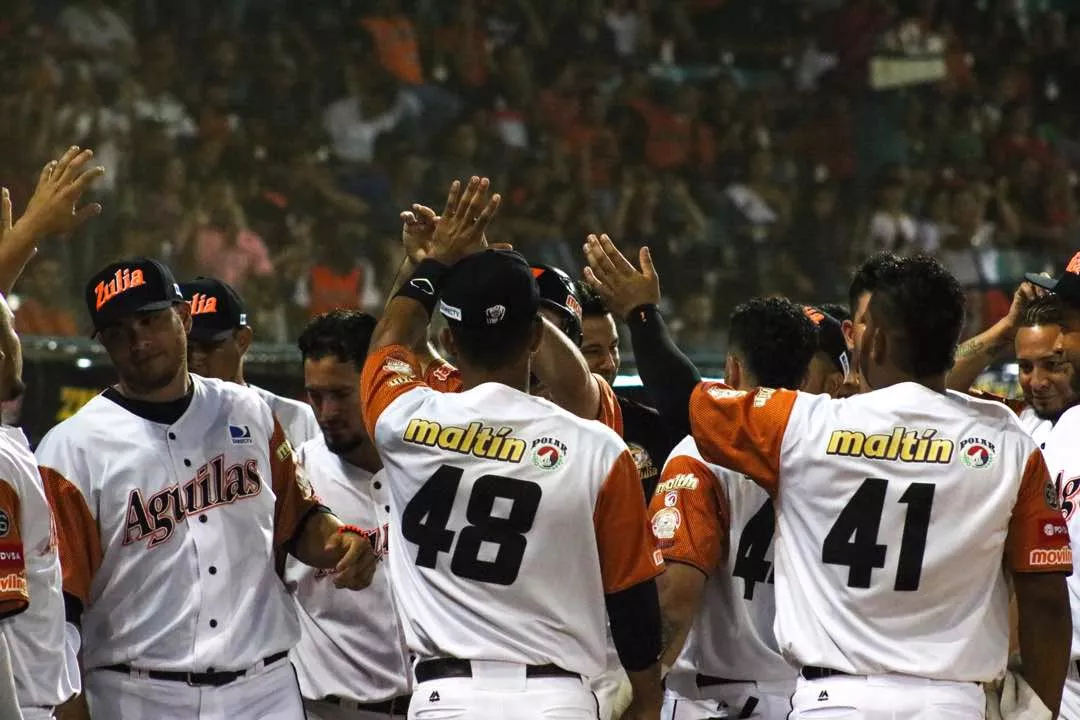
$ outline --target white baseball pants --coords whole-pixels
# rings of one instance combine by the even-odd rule
[[[717,720],[729,717],[727,710],[722,707],[719,701],[709,699],[697,700],[684,697],[669,689],[666,688],[661,713],[661,720]]]
[[[596,699],[584,680],[570,677],[526,677],[524,665],[504,662],[472,661],[472,678],[456,677],[436,679],[416,684],[409,708],[408,720],[591,720],[597,720],[598,709]]]
[[[598,676],[590,680],[590,687],[597,700],[599,709],[598,714],[599,720],[619,720],[631,701],[632,697],[628,676],[621,665],[616,665]]]
[[[288,659],[283,659],[226,685],[218,686],[191,686],[183,682],[144,679],[125,673],[108,670],[93,670],[85,677],[85,689],[92,717],[110,720],[304,720],[305,714],[295,673]]]
[[[1080,660],[1070,660],[1069,670],[1065,682],[1059,715],[1060,720],[1080,720],[1080,672]]]
[[[22,716],[22,720],[53,720],[54,716],[53,711],[47,708],[30,707],[32,708],[21,707],[20,710]]]
[[[975,683],[941,681],[898,675],[874,676],[837,676],[811,681],[800,678],[792,702],[791,720],[983,720],[985,716],[985,695],[981,686]]]
[[[305,699],[303,703],[307,716],[307,720],[405,720],[405,715],[386,713],[378,713],[325,702]]]

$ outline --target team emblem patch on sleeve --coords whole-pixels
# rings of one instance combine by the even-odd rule
[[[284,461],[291,456],[293,456],[293,449],[287,439],[284,439],[278,447],[275,452],[278,461]]]
[[[1057,484],[1051,477],[1047,482],[1044,488],[1044,497],[1047,507],[1052,510],[1061,510],[1062,506]]]
[[[706,391],[710,397],[716,400],[721,400],[739,397],[746,395],[746,391],[738,390],[716,386],[711,386]]]
[[[674,538],[676,531],[681,524],[681,514],[678,509],[671,507],[664,507],[654,514],[652,521],[652,529],[655,538],[659,540],[670,540]]]
[[[391,357],[387,359],[384,364],[383,369],[389,372],[408,377],[414,376],[414,371],[409,363],[400,359]]]
[[[6,512],[0,509],[0,537],[4,537],[8,535],[10,528],[10,521],[8,516]]]

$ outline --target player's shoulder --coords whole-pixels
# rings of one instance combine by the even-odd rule
[[[260,419],[269,421],[272,416],[272,408],[263,396],[252,387],[217,379],[191,375],[194,388],[194,402],[201,405],[205,404],[207,410],[219,406],[227,412],[231,422],[237,422],[241,419]]]
[[[30,448],[28,440],[20,428],[8,426],[0,426],[0,479],[23,478],[29,468],[36,472],[36,460]]]
[[[116,403],[99,393],[83,405],[74,413],[49,429],[37,446],[36,453],[39,457],[44,453],[56,451],[65,446],[82,446],[92,442],[103,434],[112,435],[121,427],[125,417],[131,415]]]
[[[326,445],[324,436],[321,433],[305,441],[295,449],[297,460],[302,464],[306,464],[317,462],[330,452]]]
[[[253,385],[247,386],[253,390],[276,412],[280,412],[283,408],[296,414],[311,414],[313,417],[313,411],[310,405],[302,401],[278,394],[261,387]]]

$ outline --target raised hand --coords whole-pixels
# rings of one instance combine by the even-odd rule
[[[40,174],[38,182],[24,213],[14,227],[35,237],[54,234],[67,234],[75,230],[89,218],[100,214],[102,208],[97,202],[78,207],[82,194],[105,172],[102,166],[85,168],[93,156],[92,150],[71,146],[60,158],[45,165]]]
[[[647,304],[658,304],[661,298],[659,280],[648,247],[642,247],[639,252],[640,272],[625,258],[606,234],[598,235],[588,235],[584,249],[588,264],[584,271],[585,280],[594,288],[608,309],[618,317],[625,319],[636,307]]]
[[[438,218],[431,238],[428,256],[449,266],[467,255],[480,250],[487,246],[484,232],[496,213],[501,202],[501,196],[497,193],[488,200],[489,179],[473,176],[462,193],[458,180],[452,184],[446,208],[442,216]]]

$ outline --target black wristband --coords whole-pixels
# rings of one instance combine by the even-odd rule
[[[407,297],[421,303],[429,316],[433,315],[438,295],[439,286],[442,278],[448,269],[447,265],[432,259],[425,259],[418,264],[409,280],[402,285],[395,297]]]
[[[659,315],[659,309],[656,304],[646,303],[634,307],[625,319],[629,325],[638,324],[647,324],[650,318],[653,318]]]

